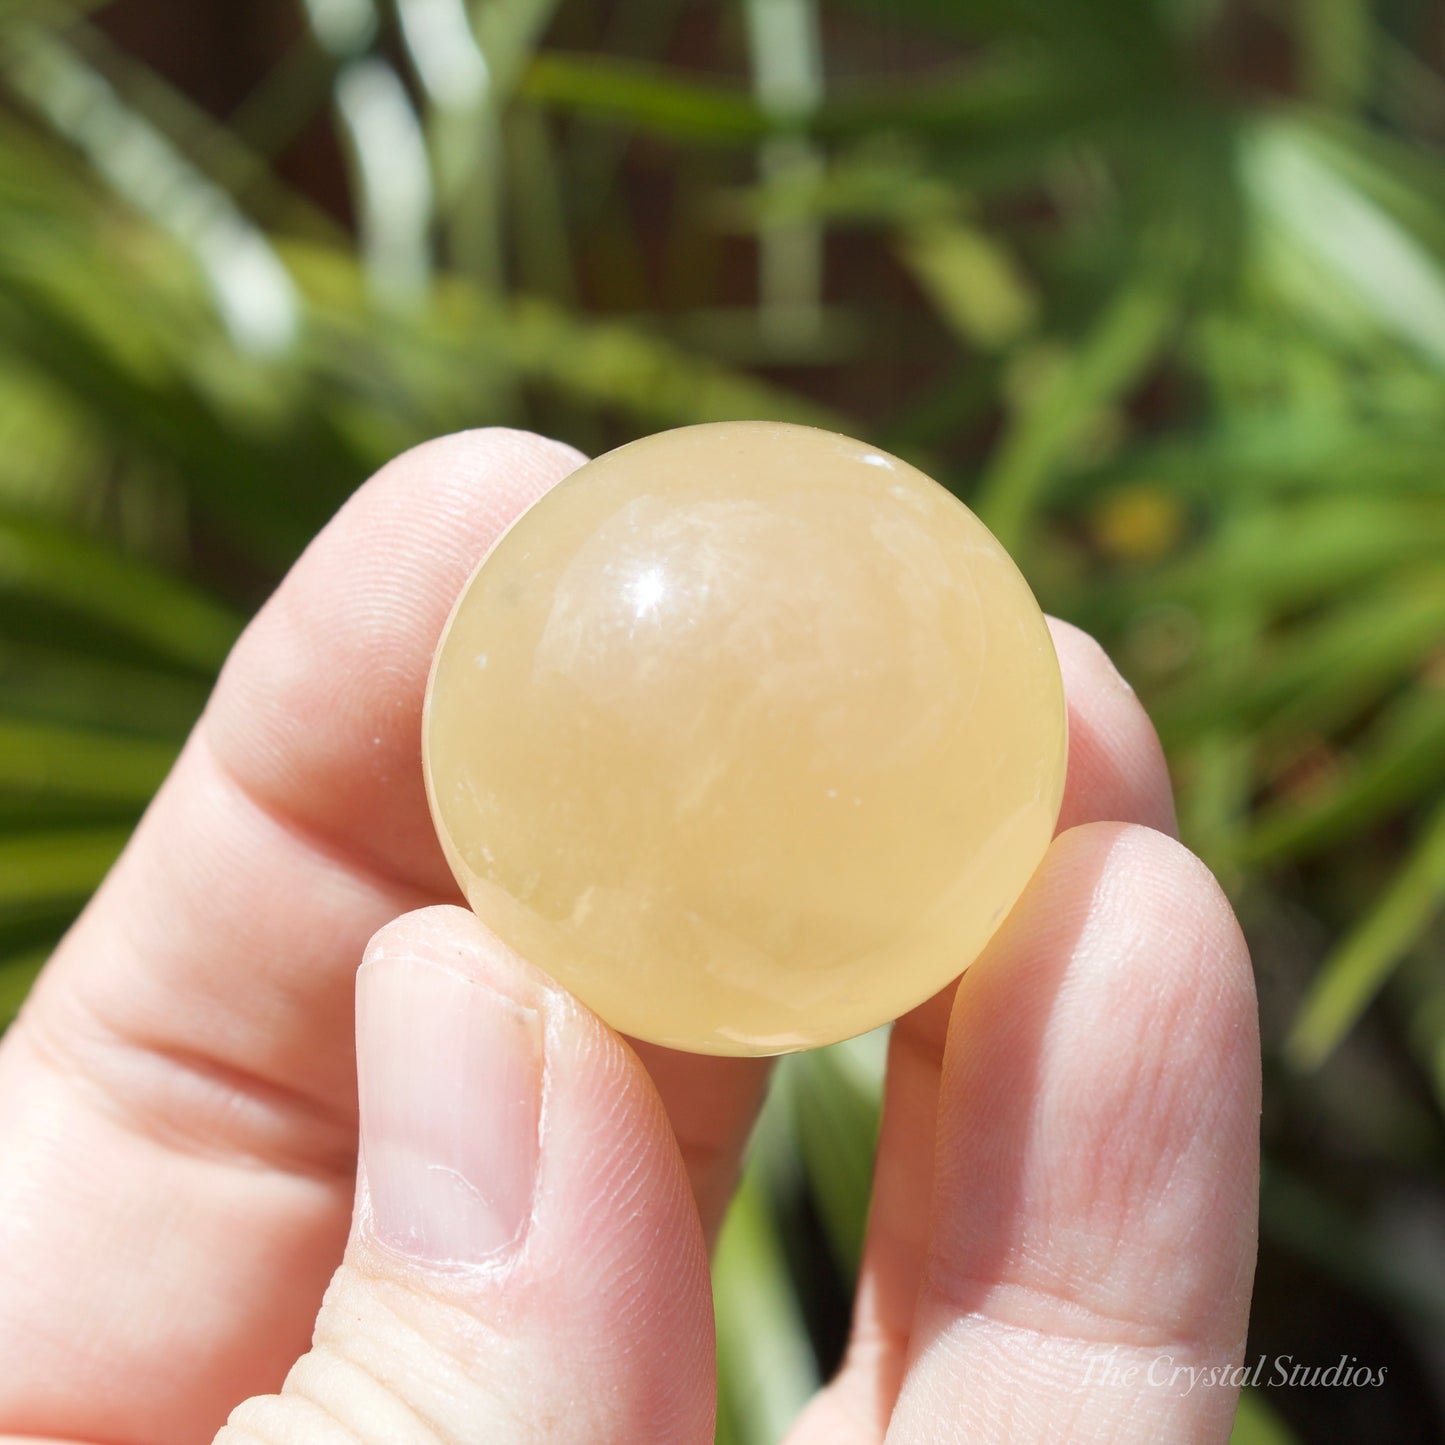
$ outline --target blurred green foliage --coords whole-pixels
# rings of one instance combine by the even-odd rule
[[[593,450],[669,424],[763,415],[841,427],[914,458],[976,507],[1018,557],[1044,604],[1101,637],[1156,715],[1174,771],[1186,839],[1226,881],[1255,944],[1268,1056],[1262,1293],[1305,1278],[1414,1359],[1443,1358],[1445,1311],[1420,1281],[1445,1276],[1439,1197],[1445,1164],[1445,235],[1445,106],[1439,6],[1359,0],[875,0],[618,1],[304,0],[291,40],[223,120],[109,37],[104,4],[0,0],[0,1009],[13,1010],[52,942],[104,873],[184,736],[245,617],[342,499],[387,456],[431,434],[489,421],[539,426]],[[764,1441],[830,1363],[813,1302],[820,1268],[846,1291],[865,1214],[882,1053],[871,1040],[785,1062],[718,1258],[723,1438]],[[338,143],[346,201],[328,210],[285,166],[297,136],[318,124]],[[1289,1440],[1289,1401],[1250,1399],[1237,1438]],[[824,1240],[826,1259],[800,1274],[798,1231]]]

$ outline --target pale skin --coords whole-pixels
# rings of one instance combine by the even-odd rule
[[[120,862],[60,947],[0,1056],[0,1440],[150,1445],[438,1441],[504,1445],[711,1441],[715,1386],[707,1258],[767,1076],[767,1062],[686,1056],[624,1041],[462,911],[428,819],[418,756],[427,665],[451,603],[477,560],[512,517],[582,460],[568,448],[521,433],[485,430],[429,443],[382,469],[318,538],[236,647],[202,721]],[[852,1332],[843,1368],[792,1429],[787,1445],[928,1445],[997,1440],[1225,1441],[1236,1401],[1229,1384],[1188,1388],[1184,1369],[1229,1367],[1242,1357],[1255,1255],[1260,1068],[1252,969],[1234,917],[1210,874],[1179,844],[1163,755],[1142,708],[1097,645],[1067,624],[1054,624],[1071,710],[1071,761],[1059,832],[1025,896],[960,983],[898,1022],[891,1043],[875,1193]],[[358,1093],[393,1024],[374,1008],[356,1043],[354,1002],[362,957],[373,981],[421,969],[444,990],[535,1011],[543,1036],[537,1180],[521,1234],[483,1259],[439,1267],[377,1238],[365,1177],[357,1205]],[[437,1087],[437,1115],[459,1131],[482,1130],[490,1101]]]

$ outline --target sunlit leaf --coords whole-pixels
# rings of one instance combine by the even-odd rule
[[[159,785],[174,760],[176,748],[171,744],[0,717],[0,787],[25,793],[48,794],[144,804]]]
[[[1010,254],[978,228],[955,221],[941,220],[917,223],[900,236],[900,251],[930,296],[942,317],[968,342],[983,349],[998,348],[1014,341],[1035,323],[1038,301]]]
[[[1297,1438],[1295,1434],[1269,1405],[1261,1391],[1246,1387],[1241,1393],[1235,1419],[1228,1445],[1296,1445]]]
[[[0,957],[0,1031],[15,1018],[48,954],[48,950],[33,950]]]
[[[1445,785],[1445,692],[1431,690],[1407,695],[1393,703],[1354,749],[1353,763],[1329,785],[1299,800],[1289,800],[1262,811],[1248,836],[1241,840],[1236,861],[1246,865],[1315,854],[1361,831],[1396,810],[1411,805]]]
[[[1114,400],[1133,383],[1150,360],[1174,316],[1173,292],[1166,276],[1146,276],[1127,283],[1109,302],[1091,330],[1040,387],[1017,404],[1010,426],[979,482],[975,508],[1006,546],[1019,546],[1026,536],[1033,513],[1057,468],[1061,467],[1100,408]]]
[[[858,1268],[871,1195],[873,1162],[881,1103],[886,1035],[878,1032],[793,1059],[788,1077],[795,1127],[805,1171],[837,1262],[852,1277]]]
[[[0,908],[16,903],[82,901],[96,887],[125,844],[130,832],[127,828],[105,827],[38,833],[19,832],[0,835]]]
[[[1294,245],[1313,256],[1342,285],[1349,288],[1381,325],[1410,342],[1437,364],[1445,368],[1445,269],[1403,225],[1350,183],[1300,132],[1280,124],[1261,127],[1246,150],[1246,176],[1265,217],[1288,233]]]
[[[1286,1042],[1287,1057],[1299,1069],[1317,1068],[1350,1029],[1401,958],[1445,904],[1445,805],[1443,801],[1423,826],[1407,858],[1381,896],[1327,958],[1302,1005]]]
[[[210,671],[217,667],[240,630],[240,620],[225,607],[176,578],[126,558],[71,531],[0,513],[0,592],[18,592],[52,602],[131,636],[173,662]]]
[[[58,38],[36,30],[12,38],[0,56],[11,89],[34,106],[58,131],[84,151],[100,174],[122,195],[188,247],[210,282],[219,310],[238,345],[271,355],[285,349],[298,326],[297,299],[291,282],[265,235],[247,219],[226,194],[197,171],[162,132],[126,104],[112,86]]]
[[[781,1438],[819,1384],[816,1367],[798,1304],[787,1285],[787,1264],[758,1171],[748,1172],[731,1206],[714,1255],[714,1290],[720,1373],[731,1403],[730,1413],[738,1445],[771,1445]]]

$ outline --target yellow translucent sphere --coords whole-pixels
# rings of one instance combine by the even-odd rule
[[[974,960],[1037,868],[1055,827],[1066,765],[1066,713],[1057,659],[1041,611],[1016,567],[978,518],[909,464],[842,435],[795,425],[721,422],[653,435],[591,461],[543,497],[503,535],[474,574],[450,618],[433,666],[424,725],[425,772],[437,831],[470,906],[495,933],[624,1033],[678,1048],[717,1054],[770,1054],[820,1045],[872,1029],[933,995]]]

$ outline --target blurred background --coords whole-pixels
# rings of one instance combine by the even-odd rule
[[[1170,753],[1186,839],[1222,877],[1247,925],[1259,975],[1266,1055],[1263,1233],[1250,1353],[1388,1367],[1384,1388],[1249,1391],[1235,1431],[1239,1442],[1445,1439],[1445,325],[1445,4],[1419,0],[291,0],[0,1],[0,1022],[13,1013],[42,959],[120,848],[195,717],[232,639],[309,537],[379,462],[428,435],[493,421],[537,427],[593,452],[672,424],[769,416],[835,427],[904,454],[957,491],[1014,551],[1045,607],[1096,632],[1147,701]],[[865,1210],[883,1048],[872,1038],[784,1062],[717,1260],[722,1442],[766,1445],[838,1359]]]

